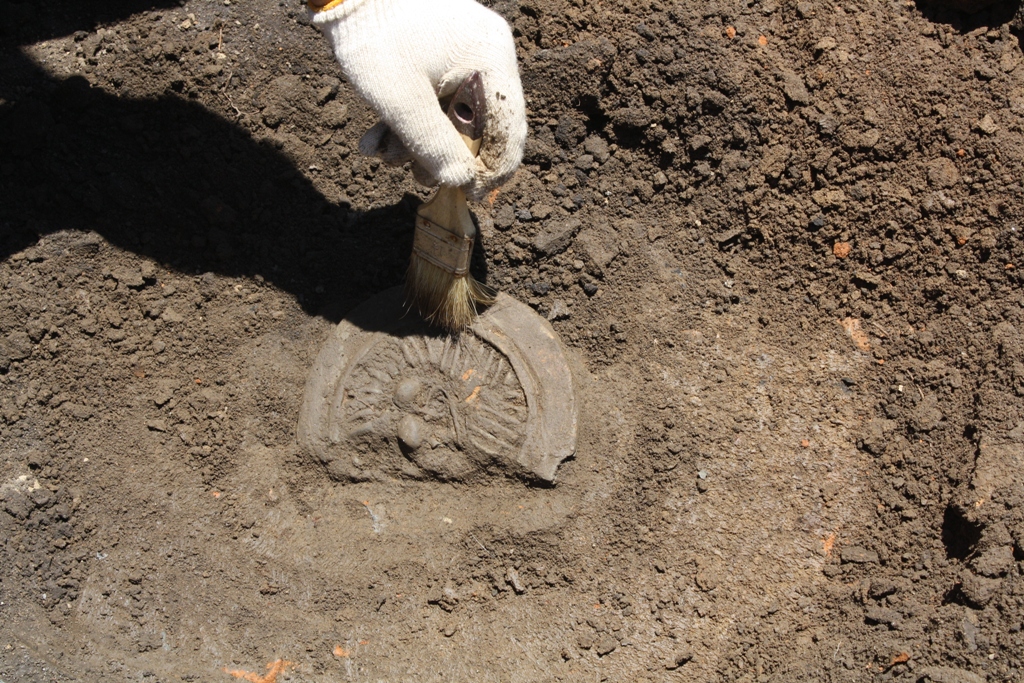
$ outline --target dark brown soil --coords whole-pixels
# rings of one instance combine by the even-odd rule
[[[298,2],[217,0],[0,3],[0,681],[232,681],[232,672],[265,681],[1020,681],[1024,675],[1024,240],[1024,71],[1017,4],[997,3],[971,15],[928,2],[499,0],[493,4],[516,29],[532,134],[523,167],[492,204],[475,207],[482,225],[481,277],[550,318],[576,363],[582,405],[578,453],[561,467],[554,488],[499,476],[472,485],[421,479],[339,483],[296,445],[295,427],[307,373],[328,332],[351,308],[403,280],[416,206],[427,194],[408,173],[358,156],[355,143],[374,118],[348,87]]]

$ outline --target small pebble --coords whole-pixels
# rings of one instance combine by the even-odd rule
[[[553,321],[568,318],[570,314],[567,304],[561,299],[556,299],[553,303],[551,309],[547,316],[548,321]]]
[[[517,594],[521,594],[525,592],[526,588],[522,582],[518,571],[513,568],[509,568],[507,574],[507,580]]]

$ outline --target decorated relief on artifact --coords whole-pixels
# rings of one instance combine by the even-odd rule
[[[490,475],[513,475],[552,481],[558,463],[575,451],[576,419],[572,382],[561,346],[549,324],[527,307],[504,296],[466,332],[457,336],[439,336],[402,310],[400,293],[391,291],[367,303],[339,325],[318,358],[309,381],[299,426],[300,443],[324,463],[332,477],[343,481],[400,477],[471,481]]]

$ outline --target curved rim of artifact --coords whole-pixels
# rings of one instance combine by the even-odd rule
[[[549,484],[555,481],[558,464],[575,454],[578,422],[574,383],[563,347],[551,324],[527,306],[500,292],[494,304],[481,314],[464,334],[472,334],[501,353],[508,361],[523,391],[527,409],[524,437],[515,461],[523,472]],[[325,463],[333,459],[331,451],[337,440],[331,438],[331,417],[338,387],[380,340],[380,336],[405,337],[410,335],[435,336],[437,332],[426,326],[415,314],[406,312],[402,287],[384,291],[356,308],[333,329],[315,361],[307,381],[297,427],[299,445]]]

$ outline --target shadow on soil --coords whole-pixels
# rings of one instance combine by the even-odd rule
[[[982,27],[995,28],[1012,21],[1021,8],[1021,0],[997,0],[990,2],[983,0],[916,0],[916,7],[933,23],[946,24],[959,34],[968,33]]]
[[[96,27],[148,9],[177,6],[178,2],[97,2],[85,7],[68,1],[45,4],[0,1],[0,150],[0,260],[34,243],[41,235],[60,230],[94,230],[116,246],[151,258],[176,271],[262,277],[294,295],[306,312],[333,320],[375,292],[402,282],[408,257],[417,198],[409,194],[395,205],[363,213],[327,201],[275,146],[255,141],[248,131],[173,93],[154,100],[122,99],[93,87],[82,77],[55,80],[24,55],[19,46]]]

